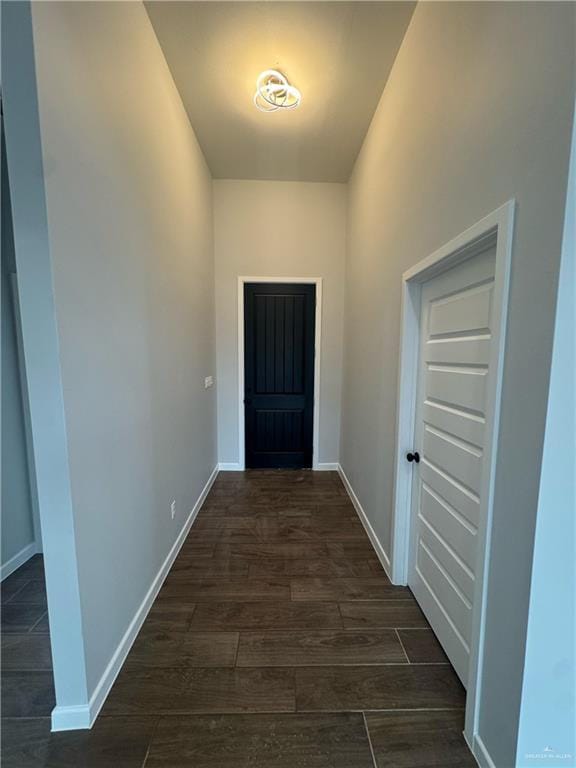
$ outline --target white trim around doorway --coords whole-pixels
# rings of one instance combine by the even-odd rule
[[[486,469],[482,482],[482,522],[478,532],[479,553],[476,578],[476,591],[473,610],[469,676],[467,691],[465,737],[477,757],[482,758],[482,745],[478,735],[478,721],[486,607],[486,591],[490,566],[489,559],[495,472],[498,456],[498,439],[511,262],[515,200],[510,200],[403,274],[402,281],[401,348],[398,388],[398,401],[393,520],[392,579],[395,584],[407,584],[408,578],[411,520],[412,515],[411,502],[412,474],[404,456],[412,448],[415,426],[420,326],[420,288],[422,283],[494,245],[496,249],[494,293],[494,330],[491,351],[491,367],[494,372],[488,393],[487,410]]]
[[[253,276],[238,276],[238,428],[239,440],[238,453],[239,459],[238,464],[232,468],[242,472],[245,468],[245,424],[244,401],[244,287],[245,283],[300,284],[311,284],[316,286],[315,329],[315,352],[313,422],[313,459],[312,470],[319,470],[328,469],[325,465],[319,464],[320,410],[320,377],[321,365],[322,277],[275,277]],[[232,465],[225,465],[231,469]]]

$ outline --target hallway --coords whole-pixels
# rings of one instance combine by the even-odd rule
[[[92,731],[49,734],[49,705],[41,718],[31,695],[29,712],[21,700],[17,718],[3,721],[3,764],[5,768],[65,767],[120,768],[187,766],[198,768],[222,768],[243,765],[260,768],[424,768],[475,765],[462,739],[465,693],[408,589],[390,585],[337,474],[290,471],[220,473],[157,598]]]
[[[2,768],[460,768],[472,765],[514,768],[576,756],[574,679],[557,671],[575,668],[574,446],[565,437],[576,432],[574,338],[576,2],[262,2],[148,0],[85,2],[1,2],[2,282],[2,466],[0,574],[2,581]]]

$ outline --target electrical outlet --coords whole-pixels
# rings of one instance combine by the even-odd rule
[[[213,377],[211,376],[209,376],[205,378],[205,389],[207,389],[213,386]]]
[[[170,507],[171,515],[171,519],[174,519],[176,514],[176,500],[173,500],[171,503]]]

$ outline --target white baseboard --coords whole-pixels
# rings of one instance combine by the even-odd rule
[[[240,472],[245,471],[241,464],[237,463],[220,462],[218,466],[219,471],[227,471]],[[338,463],[320,463],[313,466],[313,471],[338,471],[339,465]]]
[[[0,569],[0,581],[2,581],[13,573],[32,557],[40,551],[36,543],[37,542],[32,542],[7,561]]]
[[[374,530],[341,465],[337,464],[337,469],[354,507],[362,523],[378,557],[388,577],[391,579],[391,566],[389,557],[383,548]]]
[[[91,728],[95,721],[145,619],[169,571],[177,556],[200,509],[214,482],[219,470],[218,464],[212,472],[208,480],[171,549],[153,581],[144,599],[138,609],[90,698],[88,705],[62,707],[56,706],[52,712],[52,731],[60,731]]]
[[[64,731],[88,729],[92,726],[90,715],[90,706],[88,705],[68,706],[57,706],[52,710],[51,717],[51,731]]]
[[[474,743],[471,751],[477,762],[480,768],[497,768],[480,736],[476,734],[474,737]]]
[[[231,471],[240,472],[245,470],[239,463],[224,463],[218,463],[218,471]]]

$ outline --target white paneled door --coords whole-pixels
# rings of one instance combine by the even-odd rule
[[[486,412],[493,319],[495,249],[491,248],[424,283],[421,290],[421,323],[414,451],[409,457],[413,459],[412,524],[409,584],[463,683],[467,686],[477,557],[477,544],[483,471],[490,469],[484,466]]]

